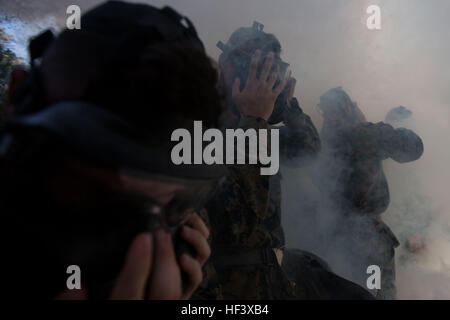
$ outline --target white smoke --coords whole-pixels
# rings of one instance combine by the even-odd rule
[[[211,56],[217,58],[220,52],[215,46],[218,40],[225,41],[238,26],[251,26],[254,19],[265,25],[265,31],[273,33],[279,38],[283,47],[283,58],[290,63],[293,74],[298,80],[296,93],[304,110],[320,128],[321,120],[314,108],[322,94],[329,89],[341,85],[358,104],[370,122],[383,121],[388,110],[402,104],[412,111],[417,131],[424,141],[425,151],[421,159],[409,164],[399,164],[387,160],[385,164],[386,174],[390,187],[392,204],[383,217],[402,241],[412,229],[424,236],[426,246],[423,251],[397,262],[398,298],[450,298],[449,288],[450,224],[449,170],[450,152],[448,145],[450,134],[450,62],[449,20],[450,0],[320,0],[167,0],[142,1],[158,6],[169,4],[192,19]],[[311,198],[318,193],[306,174],[307,169],[293,170],[283,169],[283,221],[289,245],[314,251],[317,240],[307,226],[316,218],[299,211],[298,200]],[[64,25],[67,5],[78,3],[83,11],[103,1],[42,0],[38,1],[26,0],[7,2],[3,0],[0,4],[1,12],[9,17],[14,17],[32,25],[36,32],[44,28],[38,21],[53,21],[47,24]],[[381,7],[382,29],[377,32],[366,29],[366,8],[373,3]],[[413,212],[409,221],[401,221],[402,200],[410,199]],[[29,32],[11,24],[10,31],[23,46]],[[406,253],[403,244],[397,251],[398,259]],[[414,183],[404,181],[404,176],[414,175]],[[339,221],[320,221],[324,225]],[[14,50],[21,51],[19,44]]]

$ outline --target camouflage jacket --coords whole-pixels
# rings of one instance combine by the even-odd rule
[[[383,171],[382,161],[389,158],[401,163],[417,160],[423,154],[423,147],[422,140],[413,131],[402,128],[396,129],[386,123],[361,123],[342,127],[337,123],[330,122],[324,124],[321,134],[324,147],[319,166],[317,181],[322,192],[330,201],[328,209],[340,216],[342,225],[337,230],[332,241],[341,244],[346,243],[347,248],[340,248],[347,258],[347,262],[361,272],[355,273],[348,279],[361,284],[366,278],[366,271],[367,265],[378,265],[382,271],[381,290],[377,292],[377,298],[395,298],[395,248],[400,244],[390,229],[382,220],[380,216],[387,208],[390,200],[388,184]]]
[[[219,247],[234,248],[240,251],[249,248],[260,248],[264,247],[277,248],[284,246],[284,237],[281,228],[281,214],[280,210],[281,198],[281,176],[279,172],[274,176],[261,175],[259,165],[228,165],[229,174],[221,190],[208,206],[208,210],[213,230],[213,246]],[[286,125],[280,128],[280,159],[283,164],[300,167],[312,162],[320,149],[320,141],[319,136],[309,116],[303,113],[295,99],[293,104],[286,114]],[[259,129],[272,129],[264,119],[248,116],[241,119],[238,127],[245,130],[250,128]]]
[[[340,128],[335,127],[331,124],[324,124],[321,135],[325,148],[319,170],[322,178],[321,188],[330,194],[337,207],[346,211],[356,212],[366,215],[378,215],[386,210],[390,201],[387,181],[382,168],[382,160],[389,158],[401,163],[413,161],[419,158],[423,152],[423,142],[413,131],[403,128],[395,129],[388,124],[380,123],[362,123]]]
[[[227,179],[221,190],[207,206],[212,228],[212,249],[213,255],[240,253],[261,248],[283,248],[285,243],[284,234],[281,225],[281,176],[279,172],[274,176],[261,175],[259,165],[230,165]],[[305,115],[294,100],[293,109],[286,111],[285,126],[280,128],[280,159],[282,163],[286,163],[291,166],[302,166],[313,160],[320,148],[320,141],[319,136],[309,116]],[[239,269],[239,268],[222,272],[221,283],[230,288],[224,290],[224,298],[231,298],[265,299],[280,298],[280,295],[268,291],[275,290],[275,282],[285,287],[290,285],[279,266],[271,267],[269,271],[264,265],[259,265]],[[272,129],[265,120],[248,116],[242,118],[238,127],[245,130],[250,128],[259,129]]]
[[[222,289],[218,280],[217,274],[211,259],[208,259],[205,263],[202,269],[202,273],[203,277],[202,281],[196,290],[191,297],[191,300],[219,300],[223,299],[222,293]],[[210,231],[211,227],[207,211],[203,209],[199,210],[198,214],[201,218]],[[211,235],[208,239],[208,244],[211,245]]]

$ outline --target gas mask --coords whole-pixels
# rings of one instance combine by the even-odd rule
[[[219,40],[217,46],[223,53],[225,59],[229,60],[234,67],[235,71],[234,79],[236,77],[240,78],[241,91],[245,86],[250,66],[252,55],[257,49],[261,50],[261,56],[257,70],[257,76],[259,76],[268,54],[274,50],[271,42],[265,43],[258,43],[258,45],[250,45],[253,49],[246,50],[238,46],[234,46],[230,44],[225,44]],[[287,107],[287,87],[278,97],[276,100],[274,109],[269,119],[268,120],[269,124],[276,124],[284,120],[284,112]],[[275,52],[274,60],[272,66],[272,72],[278,64],[280,71],[274,86],[277,86],[285,77],[289,64],[283,61],[277,53]],[[251,29],[252,34],[246,42],[254,42],[253,38],[259,41],[266,35],[263,31],[264,26],[261,24],[255,21]],[[233,111],[235,114],[239,114],[235,107]]]

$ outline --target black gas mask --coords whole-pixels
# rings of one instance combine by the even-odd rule
[[[263,31],[264,26],[261,24],[255,21],[251,29],[253,34],[248,41],[252,42],[252,37],[254,37],[258,43],[252,52],[248,52],[239,47],[240,46],[235,47],[230,44],[225,44],[220,41],[217,43],[217,47],[222,51],[225,59],[230,60],[235,69],[235,76],[240,79],[241,90],[244,89],[248,75],[252,56],[257,49],[261,50],[261,56],[257,70],[257,75],[259,76],[268,54],[271,52],[275,52],[274,60],[271,71],[273,71],[277,65],[281,68],[277,79],[275,85],[276,86],[283,80],[286,74],[289,64],[283,61],[274,49],[272,41],[266,42],[260,40],[266,35]],[[271,124],[276,124],[282,122],[284,119],[284,112],[287,107],[287,86],[276,100],[274,109],[268,121]],[[235,107],[233,107],[235,114],[239,114]]]

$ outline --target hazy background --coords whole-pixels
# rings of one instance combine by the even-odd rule
[[[321,128],[321,120],[314,108],[321,94],[333,87],[341,85],[358,104],[370,122],[383,121],[387,110],[402,104],[413,111],[416,130],[424,140],[425,152],[421,159],[413,163],[400,165],[390,161],[385,162],[386,175],[390,184],[392,204],[384,218],[396,234],[404,234],[416,221],[401,222],[401,215],[397,214],[402,199],[410,199],[415,218],[428,220],[426,224],[416,223],[426,240],[426,249],[406,262],[398,261],[399,298],[450,298],[450,169],[449,139],[450,135],[450,23],[449,19],[450,1],[446,0],[222,0],[159,0],[155,1],[138,1],[160,6],[167,3],[186,15],[193,21],[211,56],[217,58],[220,51],[214,46],[218,40],[225,41],[238,26],[250,26],[255,19],[264,24],[266,32],[274,33],[280,40],[283,47],[283,58],[290,63],[294,75],[298,81],[296,93],[305,112],[311,115],[317,127]],[[16,39],[10,46],[19,55],[25,57],[24,47],[28,37],[46,27],[65,26],[66,6],[77,3],[83,11],[103,1],[72,0],[8,1],[0,0],[0,16],[6,17],[1,25]],[[304,169],[295,171],[283,169],[284,185],[283,220],[287,234],[288,246],[309,247],[302,242],[307,228],[301,224],[302,218],[295,205],[297,185],[309,186]],[[373,3],[381,7],[382,30],[369,31],[366,26],[366,8]],[[400,257],[404,250],[402,246],[396,251]]]

